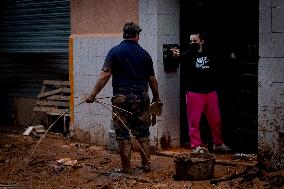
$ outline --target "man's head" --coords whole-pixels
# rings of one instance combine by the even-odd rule
[[[129,22],[125,24],[123,28],[123,38],[126,39],[134,39],[136,38],[138,42],[139,37],[139,34],[142,30],[139,25],[136,24],[132,22]]]
[[[190,48],[193,50],[191,51],[202,52],[202,48],[204,43],[204,37],[202,33],[198,32],[193,32],[195,33],[191,33],[190,38]]]

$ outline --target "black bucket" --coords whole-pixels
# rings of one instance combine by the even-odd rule
[[[174,179],[177,180],[188,180],[186,181],[193,180],[205,180],[212,179],[214,174],[215,155],[208,153],[187,153],[189,154],[184,154],[178,155],[176,156],[174,162],[175,160],[176,175],[174,175]]]

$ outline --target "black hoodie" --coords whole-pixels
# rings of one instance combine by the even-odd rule
[[[205,51],[206,52],[192,52],[188,50],[181,55],[181,77],[183,86],[180,87],[182,87],[187,91],[188,91],[205,94],[216,90],[218,86],[219,78],[220,74],[218,68],[218,63],[221,64],[221,62],[218,62],[216,57],[214,57]]]

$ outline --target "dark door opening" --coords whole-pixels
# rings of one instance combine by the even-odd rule
[[[181,0],[180,4],[181,8],[180,18],[181,29],[180,27],[181,35],[181,50],[186,49],[189,44],[189,36],[192,31],[201,31],[207,33],[207,39],[211,47],[223,56],[228,56],[233,52],[236,59],[226,62],[224,69],[225,73],[223,88],[218,91],[221,113],[223,121],[222,130],[225,142],[236,152],[257,152],[258,137],[257,133],[258,129],[257,118],[258,114],[257,109],[257,96],[258,80],[257,76],[258,64],[258,34],[259,30],[258,23],[259,10],[258,0],[245,1],[245,0],[220,1],[204,0]],[[181,87],[181,134],[181,146],[185,146],[189,142],[187,120],[185,104],[185,91]],[[210,144],[211,140],[207,132],[202,132],[209,129],[206,119],[203,117],[200,125],[202,138]],[[183,77],[180,81],[183,82]]]

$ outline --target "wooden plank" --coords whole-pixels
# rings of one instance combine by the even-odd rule
[[[54,111],[54,110],[59,108],[55,107],[45,107],[35,106],[33,109],[34,112],[47,112]]]
[[[33,109],[33,111],[38,112],[44,112],[50,115],[60,115],[68,110],[69,109],[59,109],[52,107],[41,107],[35,106]]]
[[[55,95],[53,95],[46,98],[48,100],[52,100],[65,101],[69,101],[70,100],[70,96]]]
[[[33,126],[31,126],[27,128],[23,134],[24,136],[28,136],[33,129]]]
[[[38,98],[42,98],[50,96],[55,94],[62,93],[66,93],[70,94],[70,88],[62,87],[59,88],[54,90],[52,90],[47,92],[41,93],[36,97]]]
[[[68,88],[64,87],[62,91],[64,92],[62,93],[66,93],[70,94],[71,93],[70,88]]]
[[[39,94],[37,97],[38,98],[42,98],[53,95],[58,93],[62,93],[63,92],[63,88],[59,88],[54,90],[53,90]]]
[[[70,86],[69,81],[64,81],[50,80],[44,80],[43,83],[43,85],[47,85],[62,86],[69,86],[69,84]]]
[[[58,110],[60,111],[47,112],[48,115],[60,115],[64,113],[65,111]],[[63,117],[66,116],[64,117],[69,117],[70,116],[70,112],[66,112]],[[66,109],[66,111],[67,111],[67,110]]]
[[[61,107],[65,107],[69,108],[69,102],[54,101],[50,100],[41,100],[39,101],[38,102],[37,100],[36,105],[41,106],[52,106]]]

